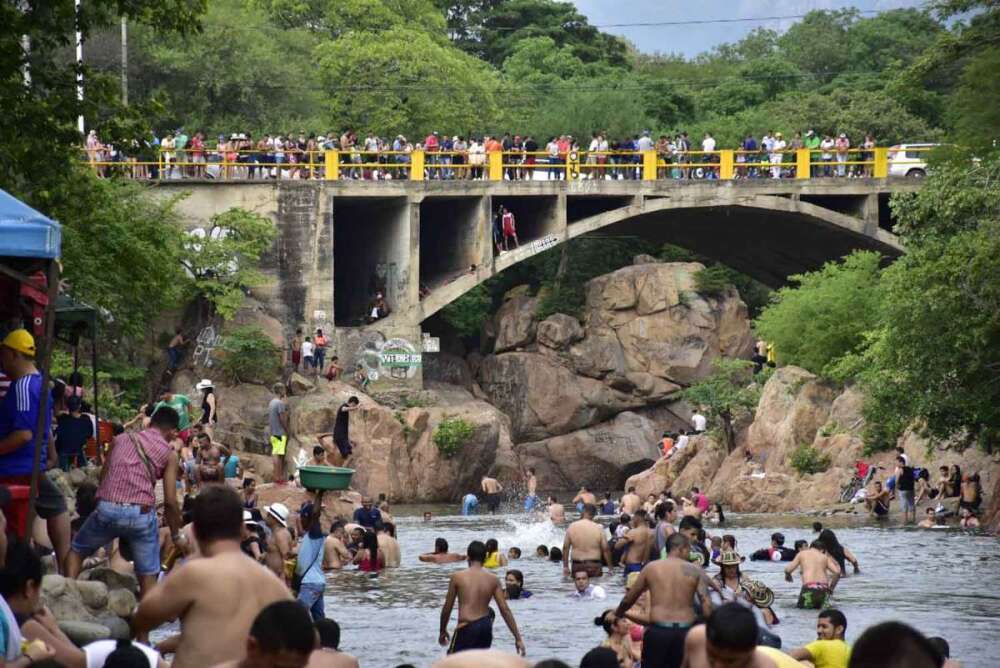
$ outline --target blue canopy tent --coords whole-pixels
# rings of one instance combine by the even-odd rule
[[[61,230],[60,225],[4,191],[0,189],[0,274],[14,281],[17,288],[14,292],[1,294],[6,312],[17,311],[21,297],[26,292],[39,300],[47,293],[43,313],[33,315],[31,328],[37,335],[43,326],[45,332],[39,341],[36,335],[36,361],[42,374],[42,388],[48,388],[50,378],[50,358],[54,340],[55,312],[59,286],[59,259],[61,248]],[[31,477],[25,537],[30,537],[35,515],[35,504],[39,483],[42,437],[51,393],[44,391],[41,397],[41,405],[34,443],[34,464]]]

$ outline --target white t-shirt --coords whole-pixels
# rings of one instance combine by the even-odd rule
[[[103,668],[108,656],[117,648],[117,641],[111,640],[100,640],[89,644],[83,648],[86,658],[86,664],[87,668]],[[149,661],[150,668],[157,668],[160,658],[159,653],[147,646],[133,642],[133,646],[138,647],[146,656]]]
[[[313,357],[315,347],[313,341],[304,341],[301,345],[301,353],[303,357]]]
[[[716,140],[712,137],[708,137],[703,140],[702,144],[702,148],[704,152],[710,152],[714,151],[716,146]]]
[[[679,436],[675,446],[676,450],[681,450],[685,448],[688,444],[689,438],[687,434],[683,434]]]
[[[692,422],[694,426],[696,431],[701,432],[706,429],[707,421],[705,417],[699,413],[695,413],[692,417]]]

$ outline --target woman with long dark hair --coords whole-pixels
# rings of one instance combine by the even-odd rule
[[[354,561],[359,567],[360,572],[377,573],[385,567],[385,561],[381,551],[378,547],[378,543],[376,533],[371,530],[366,530],[362,537],[362,547],[355,556]]]
[[[204,427],[205,432],[211,437],[214,437],[213,431],[215,425],[218,421],[218,405],[214,385],[210,379],[204,379],[197,384],[196,388],[202,392],[202,414],[199,421]]]
[[[855,574],[860,572],[858,560],[849,550],[841,545],[834,532],[828,528],[824,528],[819,534],[818,539],[825,547],[828,553],[838,564],[841,570],[842,576],[846,576],[846,562],[851,562]]]

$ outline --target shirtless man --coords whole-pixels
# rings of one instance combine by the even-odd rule
[[[352,556],[346,546],[346,532],[344,522],[338,521],[331,526],[331,532],[326,538],[324,544],[324,554],[322,567],[324,571],[335,570],[342,569],[344,565],[348,564],[352,561]]]
[[[567,528],[562,549],[563,572],[565,576],[584,569],[590,577],[600,577],[603,573],[602,565],[607,563],[610,575],[612,560],[609,546],[605,536],[603,526],[593,521],[597,509],[590,503],[583,506],[582,517]]]
[[[786,581],[793,582],[792,574],[797,570],[801,569],[801,575],[802,585],[796,607],[811,609],[822,609],[827,599],[832,593],[841,574],[839,566],[835,560],[827,554],[825,547],[820,541],[813,541],[809,548],[798,553],[792,562],[787,565],[784,570]]]
[[[480,541],[472,541],[467,550],[468,568],[453,574],[450,579],[448,590],[441,613],[440,624],[439,645],[449,646],[448,654],[475,649],[489,649],[492,644],[493,613],[489,606],[491,599],[495,601],[502,617],[514,637],[516,650],[521,656],[525,656],[525,646],[512,613],[508,607],[501,583],[497,577],[484,569],[483,564],[486,557],[486,546]],[[451,643],[447,628],[456,597],[459,605],[458,622]]]
[[[654,538],[653,532],[649,529],[646,512],[640,509],[631,516],[631,527],[626,531],[621,540],[628,545],[624,557],[624,576],[627,580],[629,573],[640,572],[649,559]]]
[[[865,499],[865,503],[870,513],[879,519],[888,517],[890,502],[890,494],[888,490],[884,489],[881,482],[877,481],[874,484],[874,493]]]
[[[481,480],[481,489],[484,494],[487,507],[492,514],[496,514],[500,504],[500,494],[503,490],[502,485],[495,479],[484,475]]]
[[[398,568],[401,563],[401,551],[398,541],[390,534],[387,526],[384,524],[376,524],[376,537],[379,550],[384,554],[385,568]]]
[[[753,614],[749,609],[737,603],[729,603],[720,607],[710,616],[705,624],[697,626],[688,633],[683,648],[684,655],[683,668],[713,668],[718,665],[728,668],[777,668],[777,664],[761,649],[757,648],[758,626]],[[644,658],[643,667],[647,666]]]
[[[937,526],[937,517],[934,508],[928,507],[926,510],[925,519],[917,524],[918,528],[929,529],[933,528]]]
[[[642,503],[640,497],[635,492],[635,487],[628,487],[627,493],[621,497],[621,512],[632,515],[641,507]]]
[[[288,509],[284,504],[275,503],[266,507],[264,514],[266,524],[271,531],[271,536],[268,542],[265,558],[265,565],[284,581],[285,577],[285,562],[290,556],[293,545],[291,535],[288,529]]]
[[[564,506],[558,502],[555,496],[550,495],[547,500],[549,516],[551,521],[556,524],[563,524],[566,520]]]
[[[453,563],[464,560],[466,557],[456,553],[450,553],[447,540],[439,537],[435,541],[435,545],[434,552],[421,554],[417,557],[421,562],[438,564]]]
[[[187,562],[172,572],[151,590],[141,602],[133,619],[133,632],[142,635],[174,619],[180,619],[181,635],[173,665],[177,668],[201,668],[244,658],[252,625],[260,612],[273,602],[293,600],[282,580],[242,552],[240,546],[243,511],[238,493],[225,486],[211,484],[195,498],[192,509],[194,530],[203,557]]]
[[[352,655],[339,651],[340,638],[341,634],[339,624],[331,619],[324,618],[315,621],[315,627],[319,637],[319,646],[310,656],[306,668],[359,668],[359,661]]]
[[[574,498],[572,502],[576,505],[578,511],[582,512],[583,507],[588,504],[592,505],[596,505],[596,496],[588,490],[586,486],[581,486],[580,490]]]
[[[649,624],[643,637],[642,664],[643,668],[679,668],[684,654],[685,640],[696,619],[693,603],[695,595],[699,596],[704,614],[711,614],[712,607],[703,570],[688,560],[690,545],[687,537],[679,533],[673,533],[667,541],[668,558],[650,562],[639,574],[634,584],[628,590],[615,612],[616,617],[623,619],[645,590],[650,592]]]

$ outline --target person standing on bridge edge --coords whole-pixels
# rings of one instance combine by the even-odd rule
[[[516,232],[515,219],[513,213],[501,205],[500,209],[503,234],[503,246],[505,251],[509,250],[508,239],[513,238],[515,248],[519,247],[519,243]]]

